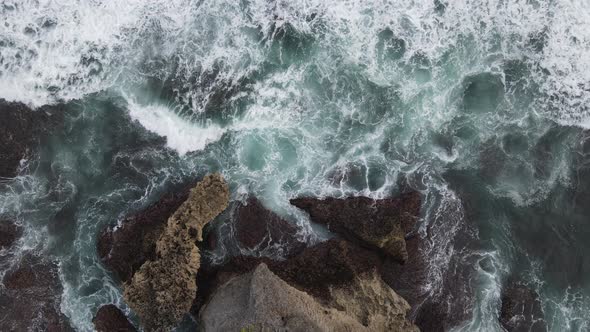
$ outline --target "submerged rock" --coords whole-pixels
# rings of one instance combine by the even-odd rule
[[[51,106],[45,106],[37,110],[33,110],[23,104],[14,102],[10,102],[0,99],[0,137],[3,137],[0,141],[0,178],[5,177],[10,178],[16,176],[21,165],[21,161],[30,157],[42,136],[46,134],[60,122],[61,117],[61,113],[58,108]]]
[[[188,198],[174,213],[168,220],[166,226],[156,244],[156,258],[145,262],[128,283],[124,284],[124,296],[126,301],[140,319],[147,330],[167,330],[174,327],[190,309],[195,298],[197,289],[196,276],[200,266],[200,254],[195,242],[202,241],[202,228],[226,208],[229,200],[229,188],[219,173],[207,176],[191,190]]]
[[[270,249],[277,248],[287,256],[300,252],[305,247],[305,243],[300,240],[297,236],[297,228],[273,212],[265,208],[259,200],[251,196],[245,204],[240,204],[235,212],[234,221],[234,234],[239,246],[245,249],[259,253]]]
[[[541,302],[537,293],[532,289],[521,283],[513,281],[509,281],[507,286],[502,290],[500,321],[503,327],[510,332],[544,332],[548,331]]]
[[[9,248],[20,236],[23,230],[17,225],[9,220],[4,220],[0,219],[0,249]]]
[[[408,259],[405,237],[406,238],[405,225],[414,223],[420,212],[420,193],[413,192],[394,198],[375,200],[365,197],[350,197],[342,199],[330,198],[323,199],[313,198],[297,198],[289,201],[295,206],[308,212],[312,221],[326,225],[328,229],[345,237],[350,240],[378,248],[395,259],[403,263]]]
[[[3,279],[4,288],[0,291],[0,306],[2,310],[0,322],[0,331],[52,331],[56,332],[73,331],[67,319],[60,311],[62,288],[57,272],[58,266],[53,262],[49,262],[31,253],[27,253],[22,258],[13,268],[6,273]]]
[[[123,312],[116,306],[112,304],[108,304],[100,307],[93,319],[93,323],[97,332],[111,332],[115,331],[120,332],[133,332],[137,331],[133,325],[129,321]]]
[[[237,331],[244,329],[255,331],[279,330],[296,331],[418,331],[415,327],[404,318],[410,306],[374,274],[363,275],[345,287],[331,289],[333,301],[330,306],[323,304],[310,295],[291,286],[274,274],[264,263],[257,266],[252,272],[233,278],[217,289],[209,301],[202,309],[200,315],[205,331]]]

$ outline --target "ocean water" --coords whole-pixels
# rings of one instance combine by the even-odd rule
[[[208,1],[154,0],[104,1],[5,0],[0,2],[0,97],[33,105],[66,103],[65,129],[41,144],[38,155],[28,161],[20,177],[0,181],[0,213],[12,216],[27,229],[14,254],[33,248],[59,260],[63,291],[61,308],[78,331],[92,331],[91,318],[100,304],[115,303],[124,307],[120,289],[97,260],[96,236],[105,226],[150,204],[165,192],[208,172],[221,171],[232,187],[232,201],[253,193],[268,207],[299,226],[301,236],[312,243],[326,237],[311,226],[306,216],[289,205],[288,199],[299,195],[389,197],[409,187],[421,191],[424,197],[418,235],[428,238],[429,282],[424,291],[432,297],[443,296],[445,279],[453,275],[453,261],[475,271],[464,294],[475,306],[456,331],[502,331],[498,323],[501,288],[509,276],[518,275],[539,292],[550,331],[590,331],[590,177],[590,21],[590,3],[586,0],[389,1],[385,0]],[[478,243],[476,248],[456,250],[465,232]],[[280,247],[261,254],[280,257]]]

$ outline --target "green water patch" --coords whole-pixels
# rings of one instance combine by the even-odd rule
[[[489,73],[479,73],[481,74],[470,75],[463,80],[462,87],[463,92],[462,105],[463,111],[468,114],[477,113],[494,112],[502,102],[504,98],[504,87],[500,75]]]
[[[377,38],[376,51],[378,60],[382,64],[387,64],[388,62],[395,61],[401,59],[405,55],[407,48],[406,41],[395,34],[393,30],[388,28],[379,32]]]

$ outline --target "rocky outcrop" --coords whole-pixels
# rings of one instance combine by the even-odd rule
[[[123,312],[116,306],[112,304],[101,306],[93,319],[93,323],[97,332],[111,332],[115,331],[120,332],[133,332],[137,331],[133,325],[129,321]]]
[[[352,316],[370,331],[380,331],[403,332],[420,331],[413,323],[409,321],[407,315],[410,310],[410,306],[406,300],[400,296],[383,281],[375,270],[370,273],[365,273],[356,277],[352,282],[341,287],[336,287],[331,289],[331,293],[332,301],[331,306]]]
[[[229,200],[229,188],[219,173],[207,176],[191,190],[188,198],[168,220],[166,226],[156,244],[156,259],[145,262],[124,287],[124,296],[127,303],[139,317],[146,329],[156,331],[172,329],[190,309],[195,298],[197,289],[196,280],[196,275],[200,265],[200,254],[195,242],[202,241],[202,228],[226,208]]]
[[[207,302],[213,291],[233,277],[250,272],[261,263],[266,264],[271,271],[292,286],[311,295],[324,302],[331,301],[330,287],[350,284],[356,276],[378,269],[381,265],[381,260],[375,252],[360,247],[347,241],[338,239],[332,239],[305,249],[299,254],[282,261],[277,261],[264,257],[255,257],[241,256],[233,257],[222,266],[211,266],[205,265],[199,272],[198,278],[200,290],[191,312],[197,315],[202,305]]]
[[[251,196],[244,205],[240,203],[235,212],[233,220],[234,222],[234,233],[238,244],[241,248],[259,253],[274,249],[282,252],[284,257],[300,252],[306,244],[297,237],[297,229],[296,227],[273,212],[265,208],[257,198]]]
[[[11,221],[5,220],[0,219],[0,250],[10,247],[22,234],[22,228],[17,225]]]
[[[156,243],[166,225],[168,218],[187,200],[191,187],[187,187],[176,193],[168,193],[159,200],[144,210],[139,212],[124,219],[119,226],[108,226],[100,235],[97,242],[98,254],[104,266],[116,275],[123,282],[129,281],[135,272],[147,261],[156,259]]]
[[[329,230],[341,235],[349,240],[375,247],[402,263],[408,259],[405,239],[406,235],[405,229],[407,224],[413,224],[415,219],[419,216],[420,208],[420,193],[412,192],[395,198],[376,200],[365,197],[350,197],[342,199],[330,198],[321,199],[315,198],[297,198],[290,200],[291,204],[308,212],[312,221],[327,226]]]
[[[3,279],[4,288],[0,293],[0,307],[3,308],[0,313],[0,331],[50,331],[54,332],[73,331],[67,319],[60,311],[60,303],[62,288],[57,272],[57,267],[55,263],[46,261],[31,253],[26,253],[15,266],[6,273]]]
[[[61,121],[61,112],[58,107],[52,106],[45,106],[37,110],[33,110],[23,104],[14,102],[10,102],[0,99],[0,137],[3,137],[0,141],[0,178],[4,177],[9,178],[16,176],[22,160],[31,156],[40,139]]]
[[[404,318],[410,306],[373,273],[360,277],[346,288],[334,288],[330,290],[333,300],[332,306],[322,304],[310,295],[291,286],[276,275],[264,264],[260,264],[251,272],[231,279],[217,290],[202,310],[200,315],[205,331],[238,331],[244,329],[255,331],[384,331],[418,331],[415,327]],[[370,301],[379,308],[366,304],[367,297],[371,297]]]
[[[505,329],[510,332],[544,332],[548,331],[541,302],[538,295],[534,290],[519,282],[511,280],[503,290],[501,299],[502,303],[500,317],[500,322]]]

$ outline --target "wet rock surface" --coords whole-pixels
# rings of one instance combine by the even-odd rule
[[[239,245],[244,249],[259,252],[263,252],[273,248],[280,248],[281,252],[284,252],[284,256],[289,256],[300,251],[305,247],[305,243],[297,237],[297,228],[273,212],[265,208],[259,200],[254,197],[250,197],[245,204],[239,204],[234,215],[234,234]]]
[[[261,263],[265,263],[271,271],[292,286],[311,295],[324,302],[331,302],[330,287],[344,285],[353,281],[358,275],[375,270],[380,268],[382,261],[378,254],[344,240],[332,239],[305,249],[299,254],[282,261],[277,261],[264,257],[255,257],[241,256],[233,257],[220,266],[205,265],[199,272],[198,279],[200,290],[191,312],[195,315],[206,302],[213,291],[234,276],[249,273]]]
[[[0,290],[0,307],[4,308],[0,313],[0,331],[50,331],[54,332],[73,331],[67,319],[60,311],[60,306],[62,287],[59,278],[56,264],[39,257],[32,253],[26,253],[18,263],[6,273],[3,279],[4,288]]]
[[[507,284],[502,291],[500,321],[503,327],[510,332],[546,332],[548,330],[539,296],[535,291],[524,284],[514,280],[509,280]]]
[[[405,238],[407,225],[414,224],[414,220],[419,216],[420,202],[420,193],[412,192],[393,198],[375,200],[365,197],[350,197],[342,199],[330,198],[323,199],[311,198],[299,198],[291,199],[291,204],[308,212],[312,221],[327,226],[329,230],[341,235],[347,239],[363,245],[368,245],[379,249],[386,254],[403,263],[408,259],[408,255]]]
[[[112,304],[108,304],[100,307],[93,319],[93,323],[97,332],[133,332],[137,331],[133,325],[129,321],[123,312],[116,306]]]
[[[33,153],[40,140],[61,122],[61,113],[60,106],[44,106],[37,110],[33,110],[21,103],[10,102],[0,99],[0,137],[3,137],[0,141],[0,177],[10,178],[16,176],[21,165],[21,160],[29,158]]]

